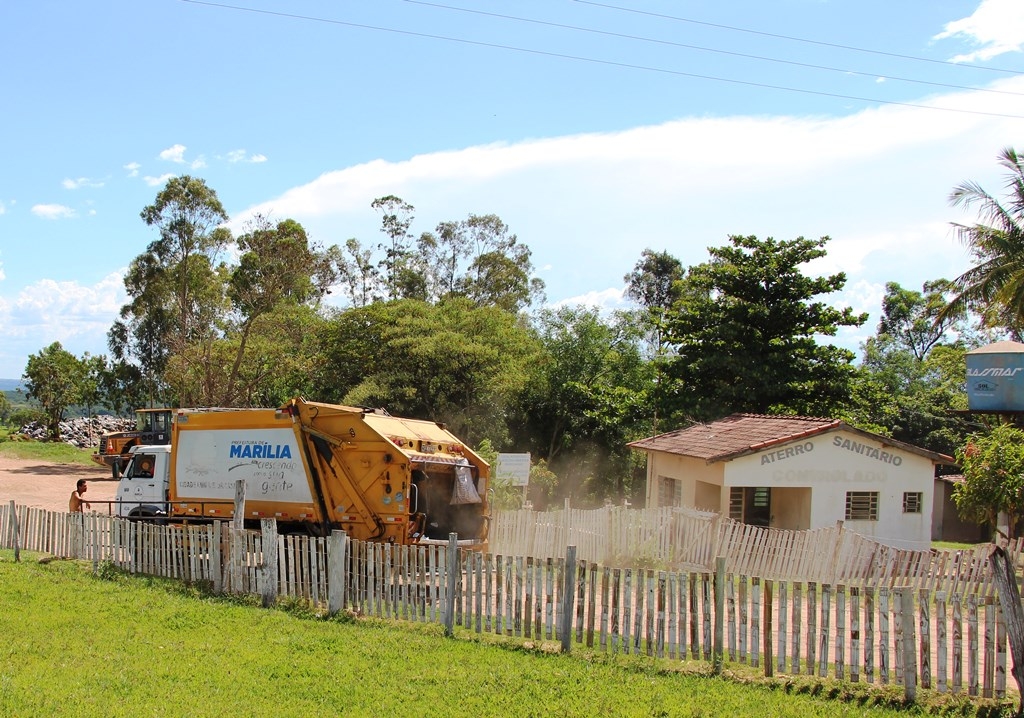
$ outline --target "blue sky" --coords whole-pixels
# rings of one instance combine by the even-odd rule
[[[830,235],[829,255],[808,271],[848,273],[847,289],[831,300],[872,314],[867,325],[838,339],[853,349],[874,330],[885,281],[919,289],[923,281],[964,272],[970,261],[948,223],[974,219],[946,203],[951,187],[970,178],[998,193],[1003,181],[995,160],[1003,146],[1024,147],[1024,3],[1014,0],[721,2],[652,0],[450,0],[434,3],[405,0],[252,0],[221,3],[178,0],[41,1],[0,6],[0,59],[6,69],[0,118],[0,378],[20,378],[29,355],[57,340],[76,355],[107,353],[106,332],[124,301],[123,271],[156,236],[138,217],[171,175],[200,175],[217,191],[237,230],[255,212],[299,220],[320,244],[379,241],[379,216],[369,207],[373,198],[394,193],[416,206],[415,233],[473,214],[497,213],[530,249],[551,303],[582,301],[620,307],[623,281],[645,247],[670,251],[687,265],[701,262],[732,233],[784,239]]]

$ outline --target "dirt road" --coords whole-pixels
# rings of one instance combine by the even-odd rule
[[[22,460],[0,457],[0,504],[6,505],[13,499],[17,504],[67,512],[69,499],[78,479],[86,479],[88,483],[85,498],[91,502],[93,511],[104,514],[108,513],[108,502],[114,499],[117,483],[111,479],[109,470],[96,466],[48,464],[33,460]]]

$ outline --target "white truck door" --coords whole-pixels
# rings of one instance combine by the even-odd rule
[[[147,452],[148,447],[135,447],[132,457],[119,482],[117,493],[117,515],[123,517],[146,516],[161,516],[166,514],[167,482],[167,455],[162,452]]]

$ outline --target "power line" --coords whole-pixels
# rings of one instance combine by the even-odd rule
[[[734,31],[823,46],[922,62],[941,64],[978,70],[1019,75],[1024,73],[1020,71],[994,67],[988,67],[976,65],[901,54],[791,36],[703,21],[688,18],[645,11],[587,0],[573,0],[578,3],[625,12],[644,15],[681,22],[701,25]]]
[[[648,72],[728,83],[764,89],[770,89],[863,102],[909,107],[913,108],[1010,119],[1024,119],[1024,115],[997,113],[935,106],[826,92],[694,73],[636,64],[620,62],[468,39],[332,19],[218,3],[205,0],[180,0],[186,3],[224,9],[356,28],[495,49],[501,49],[530,54]]]
[[[602,30],[574,25],[540,20],[447,5],[421,0],[403,0],[407,3],[424,6],[534,24],[643,42],[763,61],[866,77],[881,77],[885,79],[952,89],[977,91],[1018,96],[1024,96],[1024,93],[971,87],[860,71],[757,55],[641,36]]]

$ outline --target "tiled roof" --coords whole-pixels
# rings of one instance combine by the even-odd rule
[[[816,417],[750,414],[735,414],[709,424],[699,424],[630,443],[631,447],[639,450],[670,453],[699,458],[712,462],[762,450],[769,446],[797,440],[807,436],[841,429],[854,432],[894,446],[898,446],[941,463],[951,463],[953,458],[854,428],[839,420]]]

